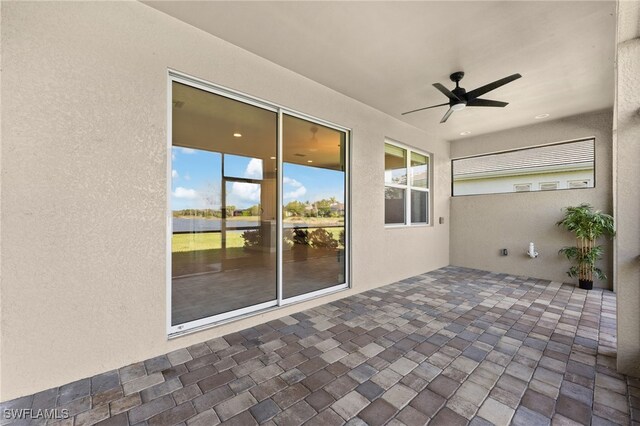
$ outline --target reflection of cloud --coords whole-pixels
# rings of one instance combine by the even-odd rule
[[[231,197],[236,198],[241,201],[260,202],[260,186],[255,184],[248,183],[242,182],[233,182],[231,190],[231,194],[228,195]]]
[[[287,177],[283,177],[283,184],[295,188],[293,191],[283,193],[283,198],[288,199],[301,197],[305,195],[307,191],[305,187],[298,181],[294,179]]]
[[[283,198],[288,199],[301,197],[305,195],[307,191],[305,187],[301,186],[293,191],[285,193],[284,192]]]
[[[245,174],[248,178],[252,178],[261,179],[262,177],[262,160],[253,158],[249,162],[245,170]]]
[[[174,169],[173,171],[172,169],[172,177],[173,179],[177,179],[179,176],[178,172]]]
[[[283,179],[283,183],[287,185],[291,185],[293,187],[298,188],[303,186],[300,182],[294,179],[288,177],[284,177]]]
[[[173,193],[173,196],[177,198],[188,199],[195,199],[199,197],[199,195],[197,191],[193,189],[190,189],[181,187],[177,187]]]
[[[195,150],[190,148],[184,148],[184,146],[181,150],[182,153],[187,154],[194,154],[195,152]]]

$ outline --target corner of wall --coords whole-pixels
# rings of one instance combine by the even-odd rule
[[[619,1],[617,14],[616,83],[615,114],[613,128],[615,136],[613,177],[615,186],[614,211],[617,232],[614,262],[616,271],[617,313],[617,368],[620,373],[640,377],[640,229],[638,225],[638,216],[640,212],[640,199],[636,196],[640,190],[640,173],[637,167],[637,160],[640,156],[640,82],[637,77],[640,73],[640,2]]]
[[[2,22],[3,16],[2,11],[4,3],[0,1],[0,401],[3,400],[2,395],[3,393],[1,384],[3,383],[2,376],[2,333],[3,327],[1,326],[2,322],[2,244],[1,232],[2,230],[2,187],[1,183],[2,169],[2,94],[2,49]]]

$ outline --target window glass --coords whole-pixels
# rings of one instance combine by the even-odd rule
[[[424,155],[415,152],[411,152],[411,186],[423,188],[428,188],[428,157]]]
[[[173,139],[172,157],[171,204],[173,228],[172,243],[171,324],[178,325],[276,300],[276,201],[276,169],[271,157],[275,158],[277,147],[277,117],[276,113],[182,84],[173,82],[174,107],[172,117]]]
[[[385,144],[385,183],[390,184],[394,184],[407,185],[407,175],[406,160],[407,150],[389,144]]]
[[[344,132],[285,114],[283,118],[283,243],[283,295],[285,299],[346,283],[345,254],[345,200],[346,179],[345,168],[346,136]]]
[[[428,215],[428,192],[424,191],[413,190],[411,193],[411,223],[426,223]]]
[[[573,189],[594,187],[595,175],[595,139],[584,140],[523,149],[519,150],[452,160],[453,196],[465,195]]]
[[[405,199],[405,189],[390,187],[385,187],[385,224],[405,224],[405,208],[406,204]]]

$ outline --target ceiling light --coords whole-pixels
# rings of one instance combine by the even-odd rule
[[[308,163],[312,163],[314,161],[312,160],[307,160]]]
[[[459,111],[465,108],[466,107],[466,103],[462,102],[455,104],[450,107],[452,111]]]
[[[464,131],[459,134],[462,136],[468,135],[472,133],[471,131]]]
[[[234,133],[233,136],[237,138],[243,137],[242,136],[242,134],[238,133]]]
[[[549,117],[550,114],[546,113],[542,114],[540,114],[535,116],[534,118],[537,119],[541,119]]]

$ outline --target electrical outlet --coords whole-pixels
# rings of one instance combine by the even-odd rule
[[[501,256],[506,256],[508,255],[508,251],[505,247],[504,249],[501,249],[500,252]]]

